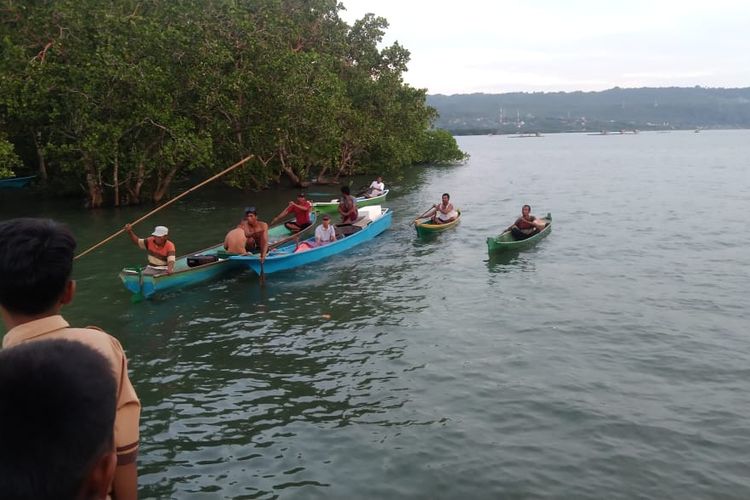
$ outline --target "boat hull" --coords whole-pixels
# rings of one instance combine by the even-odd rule
[[[370,198],[360,197],[355,198],[358,208],[365,206],[379,205],[386,200],[389,190],[385,190],[382,195]],[[326,213],[330,214],[337,213],[339,200],[335,199],[328,202],[317,202],[313,203],[314,209],[321,213]]]
[[[421,237],[435,234],[452,228],[458,225],[461,219],[461,211],[457,209],[458,215],[455,221],[443,224],[431,224],[427,218],[424,222],[415,221],[416,234]]]
[[[175,261],[175,271],[171,274],[147,275],[142,274],[143,267],[132,267],[123,269],[119,276],[127,290],[134,294],[139,294],[146,298],[150,298],[156,294],[193,285],[217,278],[231,271],[243,270],[245,266],[238,262],[229,259],[229,254],[224,251],[223,242],[208,248],[179,257]],[[282,224],[269,228],[269,239],[272,246],[277,241],[282,241],[295,235]],[[192,267],[188,265],[188,258],[196,255],[219,256],[217,261]],[[308,234],[312,232],[311,224],[302,234]],[[315,219],[313,214],[313,224]]]
[[[547,216],[541,219],[547,221],[547,225],[543,230],[524,240],[515,240],[509,230],[498,236],[487,238],[488,252],[493,254],[510,251],[522,250],[531,247],[550,234],[552,230],[552,217],[549,212]]]
[[[381,216],[356,233],[350,235],[328,244],[301,252],[295,252],[296,245],[292,244],[277,249],[269,254],[263,264],[263,273],[268,274],[287,270],[313,263],[343,252],[372,239],[390,227],[392,223],[392,212],[387,208],[381,210]],[[258,274],[261,274],[261,264],[258,255],[250,255],[248,256],[234,256],[229,259],[241,263],[251,269]],[[314,242],[314,238],[311,238],[302,243]]]
[[[175,263],[175,270],[172,274],[146,275],[142,274],[143,267],[126,268],[121,271],[119,276],[126,289],[134,294],[139,294],[148,299],[158,293],[192,285],[216,278],[232,270],[238,270],[242,267],[228,259],[220,259],[216,261],[193,267],[187,265],[187,255],[177,259]],[[223,243],[189,255],[215,255],[224,250]]]
[[[36,176],[18,177],[6,179],[0,179],[0,188],[19,189],[27,186]]]

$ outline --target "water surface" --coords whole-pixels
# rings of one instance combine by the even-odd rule
[[[143,402],[140,463],[142,498],[750,498],[750,346],[746,303],[750,290],[750,239],[745,214],[750,213],[749,130],[612,136],[562,135],[510,140],[503,136],[461,137],[458,142],[472,157],[465,166],[414,169],[385,181],[391,191],[387,205],[394,210],[394,226],[375,240],[339,257],[291,272],[270,275],[264,288],[250,272],[134,305],[115,277],[119,268],[143,258],[125,236],[77,262],[78,298],[65,314],[76,324],[98,324],[119,337],[129,354],[132,380]],[[256,204],[267,221],[282,209],[292,191],[247,194],[212,187],[187,198],[136,229],[145,235],[153,224],[167,224],[180,252],[201,248],[221,239],[246,204]],[[22,195],[2,193],[1,216],[48,215],[69,222],[84,249],[141,214],[145,207],[86,212],[69,203],[22,203]],[[489,259],[484,240],[510,224],[524,203],[554,218],[553,234],[528,251]],[[409,222],[448,191],[465,215],[457,228],[428,240],[418,240]]]

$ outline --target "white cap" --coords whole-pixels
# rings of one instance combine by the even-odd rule
[[[162,237],[167,236],[168,232],[168,228],[165,226],[156,226],[152,234],[152,236]]]

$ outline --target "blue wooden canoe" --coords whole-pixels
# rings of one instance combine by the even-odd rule
[[[390,227],[392,222],[392,213],[389,209],[377,205],[359,208],[359,218],[352,224],[336,226],[337,230],[337,241],[314,248],[315,238],[313,237],[298,243],[291,243],[277,248],[269,252],[263,265],[263,273],[267,274],[286,270],[313,263],[350,249],[372,239]],[[246,256],[233,256],[229,259],[241,263],[261,275],[261,265],[259,256],[254,255]]]
[[[186,255],[176,258],[173,274],[143,275],[143,267],[127,267],[120,272],[119,277],[128,291],[134,294],[139,294],[148,299],[158,293],[195,284],[218,277],[228,271],[242,268],[225,258],[220,258],[215,261],[193,267],[188,266],[188,258],[195,255],[212,256],[218,257],[218,253],[224,251],[223,243]]]
[[[4,179],[0,179],[0,188],[12,188],[16,189],[26,187],[37,175],[31,175],[33,176],[19,177]]]
[[[211,247],[179,257],[175,261],[174,272],[171,274],[145,275],[141,272],[145,267],[127,267],[120,272],[119,276],[125,287],[133,294],[149,298],[159,293],[196,284],[219,277],[230,271],[243,269],[246,267],[241,263],[228,258],[232,255],[225,252],[222,242]],[[293,241],[299,236],[308,237],[313,231],[313,224],[300,233],[294,234],[285,227],[283,223],[269,228],[269,238],[271,246]],[[188,259],[193,259],[197,256],[216,256],[218,260],[192,267],[188,265]],[[315,214],[312,214],[312,221],[315,221]]]

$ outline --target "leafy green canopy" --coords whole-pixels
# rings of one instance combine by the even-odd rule
[[[0,30],[0,140],[0,175],[10,175],[10,169],[37,170],[42,180],[62,191],[84,185],[90,206],[137,203],[149,198],[158,202],[168,195],[171,181],[199,169],[209,174],[252,153],[256,159],[225,180],[234,186],[259,189],[286,177],[299,184],[314,174],[338,176],[422,163],[460,161],[463,157],[451,135],[430,129],[437,112],[426,104],[426,92],[403,83],[410,53],[398,43],[379,49],[388,23],[370,13],[350,26],[340,19],[337,0],[179,0],[161,1],[37,0],[26,2],[3,2]]]

